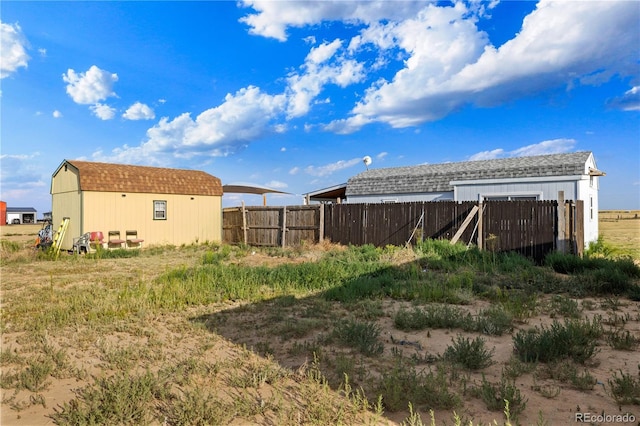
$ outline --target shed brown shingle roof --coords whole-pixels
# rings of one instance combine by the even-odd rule
[[[223,192],[220,179],[202,171],[165,168],[93,162],[70,160],[65,162],[79,170],[80,189],[84,191],[173,194],[215,196],[221,196]]]

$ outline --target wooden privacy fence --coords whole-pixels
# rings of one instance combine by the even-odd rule
[[[251,206],[223,209],[223,241],[229,243],[243,243],[258,246],[294,246],[302,244],[303,242],[316,243],[323,240],[324,216],[324,209],[322,205],[311,205],[309,206],[287,206],[281,207]]]
[[[573,202],[541,201],[488,201],[480,204],[473,202],[423,202],[376,204],[331,204],[304,206],[227,208],[223,210],[223,236],[225,242],[267,246],[291,246],[305,242],[314,243],[327,239],[334,243],[357,245],[371,244],[376,246],[399,245],[421,241],[428,238],[460,241],[493,251],[515,251],[539,261],[549,252],[556,249],[581,255],[584,244],[583,211],[582,201]]]

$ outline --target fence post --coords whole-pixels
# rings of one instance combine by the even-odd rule
[[[282,221],[282,238],[281,236],[282,241],[281,244],[282,244],[282,248],[285,248],[286,244],[286,206],[284,206],[282,210],[282,216],[283,214]]]
[[[419,242],[424,242],[425,238],[425,225],[426,219],[425,212],[424,203],[423,201],[421,205],[422,207],[422,212],[421,212],[423,220],[422,219],[421,237],[421,241]]]
[[[245,245],[248,243],[248,233],[246,217],[246,211],[244,201],[243,201],[241,205],[242,221],[243,241]]]
[[[566,241],[565,237],[566,233],[565,210],[565,206],[564,191],[558,191],[557,202],[557,208],[556,212],[557,218],[556,249],[561,253],[566,254]]]
[[[324,204],[319,204],[318,208],[319,212],[318,217],[319,217],[318,232],[318,243],[322,243],[324,239]]]
[[[482,251],[483,249],[483,215],[484,207],[482,197],[479,202],[479,208],[477,226],[478,235],[477,238],[477,245],[479,250]]]

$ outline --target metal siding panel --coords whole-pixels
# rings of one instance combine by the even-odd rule
[[[565,199],[576,199],[575,189],[575,182],[569,181],[557,181],[553,182],[542,182],[497,184],[479,185],[463,185],[457,186],[458,196],[458,201],[475,201],[479,200],[480,195],[496,195],[500,194],[509,195],[521,195],[542,193],[543,200],[557,200],[557,193],[561,190],[565,192]]]

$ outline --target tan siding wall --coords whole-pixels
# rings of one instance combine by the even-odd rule
[[[62,167],[52,179],[51,189],[52,197],[52,219],[54,231],[57,231],[64,217],[70,217],[69,227],[61,244],[61,249],[66,250],[70,250],[73,245],[73,238],[80,236],[82,232],[81,213],[81,194],[78,187],[78,177],[74,168],[68,167],[67,172]]]
[[[77,173],[73,167],[68,167],[66,172],[63,166],[58,172],[52,179],[51,193],[53,194],[69,192],[77,192],[79,189],[79,182]]]
[[[144,239],[144,246],[156,244],[168,244],[177,245],[208,241],[213,242],[222,242],[222,209],[220,196],[163,195],[127,193],[123,198],[122,193],[100,192],[84,192],[84,232],[101,231],[108,240],[108,232],[113,230],[120,231],[121,238],[125,239],[126,230],[136,230],[139,238]],[[153,220],[153,200],[167,200],[167,220]]]
[[[70,222],[67,231],[60,247],[65,250],[71,249],[73,244],[73,238],[81,235],[81,213],[81,197],[77,191],[75,192],[69,192],[54,194],[52,196],[52,222],[54,230],[56,232],[64,217],[70,217]]]

